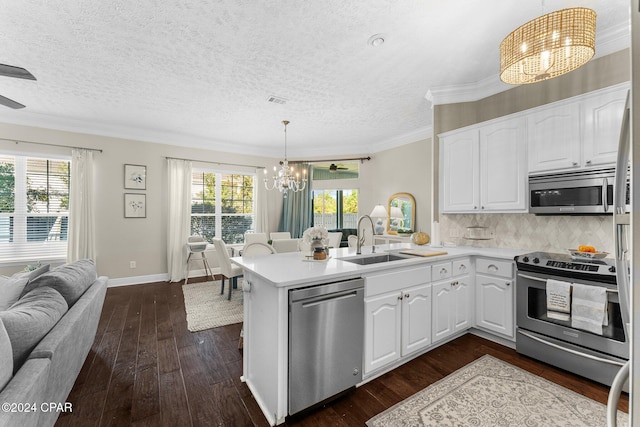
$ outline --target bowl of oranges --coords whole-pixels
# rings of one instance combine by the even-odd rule
[[[577,259],[589,260],[593,260],[605,258],[608,254],[608,252],[598,252],[593,246],[589,245],[581,245],[576,249],[568,249],[569,252],[572,258]]]

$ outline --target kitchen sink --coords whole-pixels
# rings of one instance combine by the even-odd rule
[[[379,254],[356,256],[351,257],[339,258],[337,259],[344,261],[364,265],[390,262],[409,259],[406,257],[394,254],[387,253],[385,254]]]

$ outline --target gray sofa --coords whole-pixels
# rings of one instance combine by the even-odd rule
[[[8,308],[0,312],[0,402],[3,406],[0,412],[0,426],[52,426],[63,411],[76,410],[66,400],[93,343],[106,292],[107,277],[97,277],[95,265],[92,260],[81,260],[74,263],[66,264],[28,279],[18,300]]]

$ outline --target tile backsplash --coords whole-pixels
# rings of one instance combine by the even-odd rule
[[[560,253],[566,253],[566,249],[575,248],[582,244],[594,246],[597,250],[612,253],[614,248],[613,227],[613,217],[609,215],[579,216],[560,215],[556,216],[539,216],[527,214],[443,214],[440,217],[440,232],[442,240],[446,243],[453,243],[457,245],[488,247],[505,247],[530,251],[544,251]],[[478,226],[487,227],[492,238],[488,240],[471,240],[464,238],[468,228]]]

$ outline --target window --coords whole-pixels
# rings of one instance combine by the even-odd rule
[[[358,190],[352,189],[343,189],[339,190],[313,190],[313,225],[323,225],[327,230],[350,228],[356,229],[357,225],[358,201]]]
[[[244,243],[244,232],[254,229],[255,220],[254,193],[254,187],[255,175],[223,173],[203,170],[193,171],[192,180],[191,226],[191,234],[200,235],[210,242],[215,237],[221,238],[226,244]]]
[[[0,262],[29,262],[42,260],[65,259],[67,254],[70,164],[69,160],[65,160],[18,156],[0,155]]]

